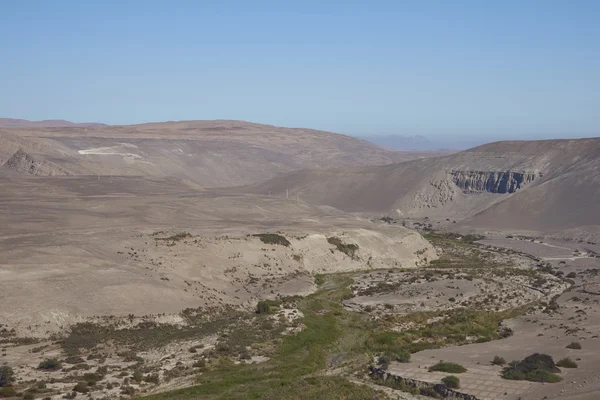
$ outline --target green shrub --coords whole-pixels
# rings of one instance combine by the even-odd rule
[[[386,354],[382,354],[378,359],[378,363],[377,363],[380,368],[384,370],[387,370],[390,362],[391,362],[391,358]]]
[[[14,382],[15,378],[14,372],[12,368],[8,366],[0,366],[0,387],[5,387],[10,386]]]
[[[331,237],[327,238],[328,243],[332,244],[332,245],[336,246],[337,250],[345,254],[354,259],[356,257],[356,253],[359,248],[359,246],[355,244],[347,244],[342,242],[342,240],[336,237]]]
[[[139,383],[140,382],[142,382],[143,376],[142,372],[139,370],[135,370],[133,374],[133,380]]]
[[[87,382],[78,382],[73,389],[74,392],[83,393],[87,393],[89,392],[89,388]]]
[[[0,387],[0,398],[7,397],[13,397],[17,396],[17,393],[15,389],[11,387]]]
[[[436,364],[432,366],[429,368],[429,372],[433,372],[435,371],[439,372],[456,373],[463,373],[467,371],[467,369],[461,365],[459,364],[448,362],[443,362],[441,361]]]
[[[287,247],[288,247],[292,244],[283,236],[278,234],[264,233],[262,234],[255,234],[252,236],[258,237],[262,242],[266,244],[277,245],[281,245]]]
[[[565,368],[577,368],[578,366],[576,362],[571,359],[567,357],[560,360],[556,363],[557,366]]]
[[[441,379],[444,384],[444,385],[450,388],[454,388],[456,389],[460,388],[460,381],[458,377],[451,375]]]
[[[506,360],[504,358],[497,356],[495,356],[491,363],[494,365],[504,365],[506,364]]]
[[[160,381],[158,373],[153,373],[155,374],[150,374],[143,377],[144,382],[154,383],[155,384],[159,384],[159,380]]]
[[[127,385],[128,386],[122,386],[121,389],[121,394],[133,396],[135,393],[135,388]]]
[[[60,369],[62,366],[61,362],[58,359],[54,358],[50,358],[43,361],[39,364],[38,369],[55,371]]]
[[[565,347],[571,349],[575,349],[579,350],[583,348],[579,342],[571,342],[570,344]]]
[[[35,398],[34,394],[30,392],[23,394],[23,400],[34,400]]]
[[[267,314],[273,312],[274,309],[280,306],[280,304],[278,301],[270,300],[262,300],[257,303],[256,309],[256,313],[259,314]]]
[[[561,372],[556,366],[551,356],[544,354],[535,353],[527,357],[521,361],[512,361],[509,366],[504,368],[502,375],[503,379],[516,380],[524,380],[536,382],[548,382],[550,383],[559,382],[563,379],[554,373]]]

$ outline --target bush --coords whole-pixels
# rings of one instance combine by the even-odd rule
[[[0,387],[5,387],[10,386],[14,382],[15,378],[14,372],[12,368],[8,366],[1,366],[0,369]]]
[[[575,272],[571,272],[567,274],[566,277],[567,278],[576,278],[577,274]]]
[[[159,384],[159,380],[160,381],[158,373],[153,373],[155,374],[151,374],[144,377],[143,380],[146,382],[157,384]]]
[[[39,364],[38,369],[55,371],[60,369],[62,366],[61,362],[58,359],[54,358],[50,358],[43,361]]]
[[[287,247],[289,247],[291,244],[285,237],[278,234],[264,233],[262,234],[255,234],[252,236],[258,237],[264,244],[281,245]]]
[[[256,309],[256,313],[259,314],[267,314],[272,312],[274,308],[279,307],[280,303],[276,301],[270,300],[262,300],[257,303]]]
[[[429,372],[433,372],[435,371],[439,372],[456,373],[463,373],[467,371],[467,369],[461,365],[459,364],[448,362],[443,362],[441,361],[436,364],[432,366],[429,368]]]
[[[23,394],[23,400],[34,400],[35,398],[34,394],[30,392]]]
[[[536,382],[547,382],[552,383],[562,381],[561,377],[554,374],[561,371],[556,366],[551,356],[544,354],[535,353],[527,357],[521,361],[512,361],[508,367],[504,368],[502,375],[503,379],[516,380],[524,380]]]
[[[571,359],[567,357],[560,360],[556,363],[557,366],[565,368],[577,368],[578,366],[576,362]]]
[[[504,358],[497,356],[495,356],[491,363],[494,365],[504,365],[506,364],[506,360]]]
[[[89,392],[89,388],[87,383],[85,382],[78,382],[73,389],[74,392],[84,393],[88,393]]]
[[[571,342],[570,344],[566,346],[566,348],[573,349],[581,350],[582,348],[581,344],[578,342]]]
[[[139,383],[140,382],[142,382],[143,376],[142,372],[139,370],[135,370],[133,374],[133,380]]]
[[[136,394],[135,393],[135,388],[131,386],[123,386],[121,389],[121,394],[133,396],[132,395]]]
[[[384,370],[387,370],[390,362],[391,362],[391,358],[386,354],[382,354],[378,359],[378,363],[377,363],[380,368]]]
[[[442,379],[442,381],[446,387],[457,389],[460,388],[460,381],[458,377],[451,375]]]

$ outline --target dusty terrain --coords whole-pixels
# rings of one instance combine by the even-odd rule
[[[153,399],[295,398],[297,392],[308,398],[338,397],[423,399],[428,390],[391,384],[368,374],[370,366],[386,367],[388,372],[426,385],[439,383],[447,374],[426,369],[440,360],[457,362],[468,369],[460,375],[461,391],[480,400],[595,399],[600,391],[598,376],[600,339],[600,246],[595,236],[598,226],[598,139],[528,143],[496,143],[448,156],[370,167],[347,167],[391,162],[406,157],[342,135],[229,121],[193,121],[118,127],[95,126],[1,129],[0,212],[0,362],[16,372],[15,398],[73,398],[73,393],[93,399],[131,398],[140,395]],[[516,361],[536,352],[574,360],[579,368],[561,368],[559,383],[542,383],[502,379],[503,366],[490,364],[494,356]],[[257,184],[231,188],[206,188],[257,181],[284,172],[313,166],[344,168],[297,171]],[[565,348],[571,341],[581,344],[582,350]]]
[[[579,400],[596,399],[600,390],[600,378],[596,372],[600,366],[600,354],[597,350],[600,346],[600,308],[599,273],[600,261],[589,248],[594,246],[563,242],[542,243],[513,238],[496,237],[481,242],[487,245],[532,256],[544,265],[550,264],[559,276],[571,276],[567,290],[559,290],[560,296],[553,298],[557,305],[556,309],[539,312],[529,312],[515,318],[505,320],[503,324],[515,333],[506,339],[433,350],[427,350],[414,354],[409,364],[393,363],[390,369],[392,373],[419,380],[435,382],[448,374],[427,372],[427,368],[441,360],[459,363],[469,370],[460,375],[463,392],[474,394],[483,399],[514,399],[531,400],[561,398]],[[578,367],[574,369],[562,368],[563,381],[558,383],[541,383],[522,381],[508,381],[500,377],[502,366],[492,365],[491,361],[496,355],[508,360],[518,360],[535,352],[549,354],[556,360],[566,357],[576,360]],[[565,348],[570,342],[580,342],[582,350]],[[558,293],[547,291],[545,295],[550,298]]]
[[[388,151],[366,141],[339,134],[308,129],[278,127],[239,121],[218,121],[187,121],[118,126],[64,124],[45,128],[26,125],[20,128],[0,128],[0,165],[4,164],[20,150],[38,163],[55,167],[29,171],[35,175],[129,175],[157,177],[175,177],[206,187],[219,187],[246,184],[261,181],[282,173],[308,168],[377,165],[442,154],[438,152],[414,152]],[[8,169],[24,172],[28,170],[18,163],[19,158],[8,165]]]
[[[289,193],[313,204],[325,204],[350,212],[390,215],[397,218],[423,218],[456,220],[463,229],[492,230],[561,236],[600,242],[600,210],[597,206],[597,200],[600,196],[600,138],[590,139],[492,143],[448,156],[417,160],[382,166],[336,169],[302,170],[239,189],[243,192],[282,195]]]
[[[333,209],[311,206],[292,200],[275,200],[264,197],[245,195],[221,195],[217,192],[196,191],[174,180],[115,177],[90,178],[86,177],[33,177],[3,178],[0,196],[0,245],[2,249],[0,290],[1,302],[13,302],[14,306],[0,310],[1,317],[22,332],[35,336],[60,329],[84,316],[142,314],[178,312],[183,308],[222,304],[249,305],[260,297],[311,292],[312,278],[305,278],[310,274],[368,268],[413,267],[436,257],[430,246],[418,233],[402,228],[382,226],[350,216]],[[289,245],[268,245],[251,235],[277,232],[287,238]],[[359,246],[354,257],[347,256],[326,240],[335,236],[345,243]]]

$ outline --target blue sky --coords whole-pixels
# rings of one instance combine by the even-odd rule
[[[116,124],[189,119],[238,119],[288,126],[307,127],[360,135],[386,134],[440,136],[523,137],[600,136],[600,0],[497,1],[351,1],[132,1],[4,0],[0,2],[0,117],[94,121]]]

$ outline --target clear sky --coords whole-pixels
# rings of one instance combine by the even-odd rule
[[[66,119],[79,122],[97,121],[113,124],[190,119],[239,119],[278,125],[315,128],[360,135],[383,134],[416,135],[472,135],[518,137],[600,136],[600,0],[503,0],[327,1],[297,0],[183,1],[1,0],[0,5],[0,117],[33,119]]]

